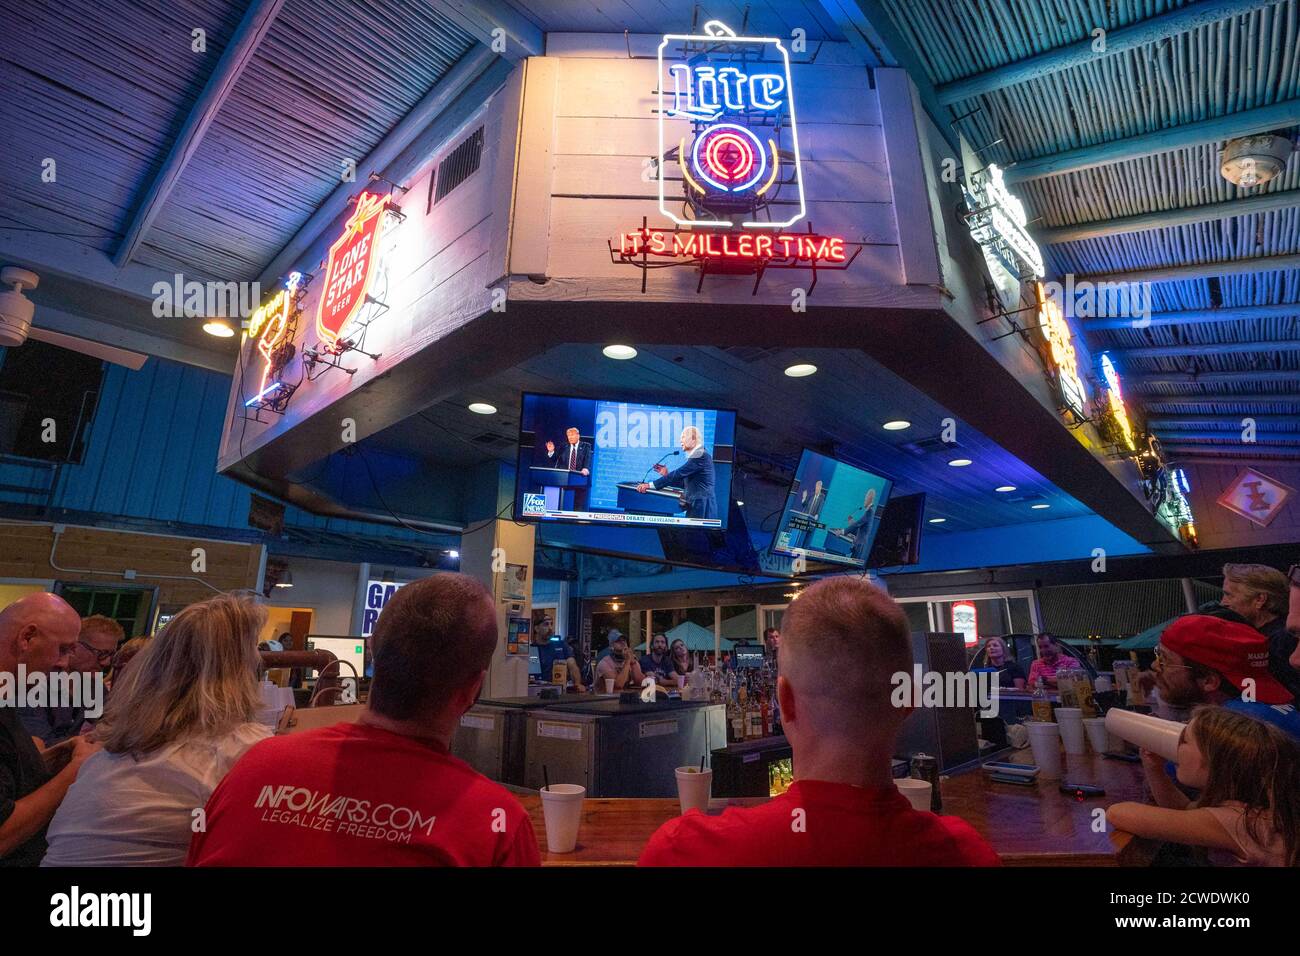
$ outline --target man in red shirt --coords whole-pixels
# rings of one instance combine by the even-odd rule
[[[203,831],[193,835],[187,866],[372,866],[439,865],[466,866],[540,865],[538,844],[527,812],[505,788],[488,780],[447,751],[458,720],[476,699],[497,642],[496,614],[490,593],[468,576],[447,573],[410,584],[395,593],[379,617],[374,633],[374,675],[367,708],[356,724],[345,723],[263,741],[249,750],[215,789],[206,807]]]
[[[891,705],[892,675],[911,672],[913,664],[908,625],[902,610],[883,592],[855,577],[843,576],[822,580],[808,589],[784,612],[777,692],[784,730],[793,750],[794,784],[783,794],[757,807],[729,808],[717,817],[694,810],[663,825],[650,839],[638,863],[651,866],[993,866],[1001,863],[992,848],[964,820],[914,810],[892,782],[891,765],[896,735],[909,710]]]

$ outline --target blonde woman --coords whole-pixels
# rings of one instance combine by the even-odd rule
[[[44,866],[180,866],[190,843],[195,810],[204,806],[213,789],[239,757],[256,742],[270,735],[270,728],[255,721],[259,706],[257,637],[265,620],[266,612],[249,598],[223,595],[186,607],[136,655],[115,686],[93,738],[104,748],[88,760],[50,825]]]

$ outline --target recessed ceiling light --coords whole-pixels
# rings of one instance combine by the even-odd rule
[[[498,410],[494,405],[483,402],[473,402],[467,406],[470,411],[476,414],[485,415],[490,415],[495,414]]]
[[[202,327],[205,332],[215,337],[222,338],[228,338],[233,337],[236,333],[234,329],[226,320],[212,319],[204,323]]]
[[[801,363],[789,366],[784,371],[785,375],[791,377],[804,377],[809,376],[817,372],[817,366],[807,363]]]
[[[736,503],[737,506],[743,506],[745,501],[737,499],[735,503]]]
[[[1008,484],[996,487],[995,491],[999,493],[1008,493],[1017,490],[1016,486]]]
[[[946,522],[946,518],[940,517],[937,517],[929,519],[929,523],[934,524],[938,524]]]
[[[888,431],[896,431],[905,429],[911,427],[911,422],[904,420],[893,420],[884,423],[882,427]]]
[[[459,558],[459,550],[452,549],[447,552],[447,556],[452,559],[456,559]]]
[[[618,344],[611,344],[603,348],[603,354],[610,359],[619,360],[628,360],[634,358],[638,353],[634,347],[628,345]]]
[[[1050,504],[1046,503],[1036,503],[1030,507],[1035,510],[1040,510],[1050,508]]]
[[[949,466],[954,467],[963,467],[971,465],[973,460],[966,458],[955,458],[948,462]]]

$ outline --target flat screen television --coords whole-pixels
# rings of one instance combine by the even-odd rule
[[[674,565],[698,567],[753,575],[761,573],[760,559],[751,539],[742,509],[733,502],[729,506],[728,526],[725,530],[675,527],[657,529],[665,560]]]
[[[774,554],[864,569],[892,488],[891,480],[838,460],[804,449],[770,548]]]
[[[735,411],[601,399],[577,398],[526,393],[522,396],[514,516],[518,520],[617,524],[636,527],[680,527],[726,529],[729,511],[736,417]],[[685,438],[694,445],[689,452],[681,447]],[[664,468],[663,476],[654,471],[657,465]]]
[[[920,543],[926,496],[923,492],[909,495],[893,497],[886,504],[866,566],[870,568],[898,567],[917,564],[920,560]]]

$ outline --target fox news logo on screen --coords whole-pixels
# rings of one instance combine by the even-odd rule
[[[523,494],[523,515],[543,515],[547,514],[547,510],[545,498],[544,494],[530,493]]]

